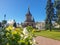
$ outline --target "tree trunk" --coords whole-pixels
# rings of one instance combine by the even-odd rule
[[[49,24],[50,28],[49,26],[50,31],[52,31],[52,22],[50,18],[50,26]]]

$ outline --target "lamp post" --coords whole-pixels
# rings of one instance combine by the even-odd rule
[[[4,16],[4,20],[6,20],[6,13]]]

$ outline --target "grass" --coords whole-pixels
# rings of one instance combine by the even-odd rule
[[[48,30],[46,31],[35,32],[35,35],[39,36],[43,36],[49,38],[56,39],[54,40],[59,40],[60,42],[60,32],[52,31],[51,32]]]

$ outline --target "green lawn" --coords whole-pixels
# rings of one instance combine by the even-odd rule
[[[39,36],[43,36],[48,38],[57,39],[55,40],[60,40],[60,32],[52,31],[50,33],[49,29],[48,31],[45,31],[35,32],[35,35]]]

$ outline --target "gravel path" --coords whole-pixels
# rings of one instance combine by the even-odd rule
[[[41,36],[37,36],[39,37],[36,37],[36,41],[38,44],[36,45],[60,45],[60,41],[51,39],[50,38],[46,38]]]

